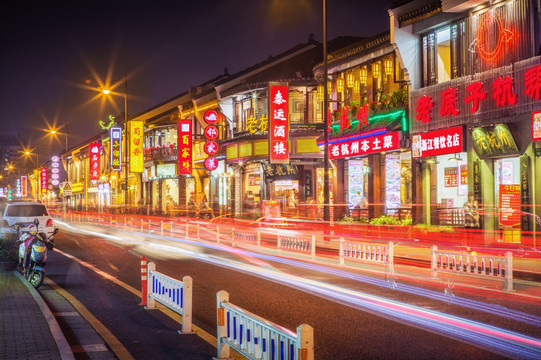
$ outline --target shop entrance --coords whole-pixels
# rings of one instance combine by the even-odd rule
[[[494,160],[494,206],[497,217],[495,220],[498,229],[502,231],[502,236],[501,241],[518,243],[521,241],[520,236],[521,209],[520,186],[520,161],[519,157],[498,159]]]
[[[299,209],[298,205],[299,201],[299,184],[298,180],[277,180],[271,183],[271,199],[278,201],[280,205],[280,209],[282,214],[288,216],[299,217]]]

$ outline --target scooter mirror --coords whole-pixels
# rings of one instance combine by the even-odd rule
[[[39,223],[39,219],[37,218],[35,218],[34,221],[35,226],[38,227]]]
[[[55,228],[53,232],[53,234],[54,234],[58,233],[59,229],[60,228]]]

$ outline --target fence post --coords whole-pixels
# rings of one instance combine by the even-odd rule
[[[313,329],[310,325],[302,324],[297,329],[297,337],[299,342],[298,346],[298,360],[314,360],[314,344]]]
[[[186,226],[185,231],[186,237],[185,235],[186,239],[189,239],[189,224],[190,223],[186,222]]]
[[[170,221],[170,236],[173,237],[173,221]]]
[[[164,236],[163,235],[163,220],[161,220],[160,223],[161,230],[160,231],[160,235]]]
[[[111,214],[110,219],[110,226],[114,225],[113,224],[113,217]]]
[[[217,359],[226,359],[230,357],[230,346],[222,342],[222,338],[227,338],[227,328],[228,326],[226,318],[226,309],[221,306],[222,302],[229,302],[229,295],[227,291],[222,290],[217,293]]]
[[[437,276],[437,256],[436,254],[437,250],[437,246],[435,245],[433,245],[431,251],[431,274],[432,278],[436,278]]]
[[[150,234],[151,230],[151,219],[149,219],[148,222],[148,231]]]
[[[153,278],[153,273],[156,269],[156,266],[154,262],[149,262],[147,265],[147,279],[148,277],[147,284],[147,304],[146,309],[154,309],[156,308],[155,301],[150,295],[152,294]]]
[[[141,227],[140,232],[143,232],[143,219],[141,219]]]
[[[220,242],[220,230],[219,226],[216,227],[217,237],[217,244],[221,243]]]
[[[147,304],[147,292],[148,288],[147,281],[147,262],[146,257],[143,256],[141,259],[141,292],[142,294],[141,299],[141,303],[138,305],[144,306],[148,305]]]
[[[344,265],[344,238],[342,237],[340,237],[339,242],[339,261],[340,265]]]
[[[316,239],[315,235],[312,235],[311,242],[311,257],[314,258],[315,258],[316,252]]]
[[[394,244],[391,240],[388,245],[388,255],[389,271],[392,276],[394,273]]]
[[[260,230],[257,230],[257,239],[256,237],[257,243],[256,242],[258,248],[259,246],[260,248],[261,238]]]
[[[508,251],[505,254],[505,291],[513,291],[513,257],[512,252]]]
[[[200,239],[200,225],[198,224],[196,224],[196,229],[197,239]]]
[[[280,249],[281,249],[281,237],[282,236],[278,235],[277,240],[277,248]]]
[[[193,279],[189,276],[183,276],[183,301],[182,324],[182,333],[186,334],[192,332],[192,303],[193,283]]]
[[[231,231],[232,232],[231,235],[232,236],[231,239],[232,247],[235,247],[235,230],[233,227]]]

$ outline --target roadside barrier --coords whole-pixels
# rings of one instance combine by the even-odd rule
[[[342,237],[340,238],[339,253],[339,260],[341,265],[344,265],[345,261],[357,262],[362,261],[386,264],[388,266],[389,272],[394,273],[394,251],[393,249],[394,245],[392,241],[385,244],[367,243],[362,243],[354,241],[348,241]]]
[[[437,246],[433,244],[431,252],[431,273],[434,278],[438,277],[438,271],[443,271],[461,274],[466,274],[504,279],[504,291],[513,291],[513,256],[511,252],[507,251],[504,258],[495,256],[480,256],[469,254],[459,254],[438,250]]]
[[[185,276],[182,281],[178,280],[157,272],[155,263],[151,262],[147,265],[148,274],[147,299],[147,309],[156,309],[155,300],[172,310],[178,313],[182,316],[182,333],[191,333],[192,329],[192,297],[193,285],[191,276]]]
[[[217,360],[230,358],[230,347],[249,359],[259,359],[268,360],[272,359],[291,360],[314,360],[313,328],[309,325],[305,324],[300,325],[295,332],[273,323],[261,317],[230,303],[228,292],[222,290],[217,293]]]
[[[219,232],[216,227],[216,230],[212,229],[211,226],[207,226],[209,227],[203,225],[197,224],[197,235],[198,239],[206,240],[207,241],[216,240],[217,243],[219,243]]]
[[[279,234],[277,241],[277,246],[278,250],[282,250],[299,253],[309,253],[313,259],[315,257],[316,243],[316,238],[314,234],[308,239],[306,238],[296,237],[280,236]]]
[[[141,290],[142,296],[141,303],[138,305],[146,306],[147,304],[147,262],[146,257],[143,256],[141,259]]]
[[[261,239],[259,230],[255,232],[257,233],[249,232],[244,232],[236,230],[232,227],[232,245],[236,247],[237,244],[242,246],[243,245],[260,246],[260,239]]]

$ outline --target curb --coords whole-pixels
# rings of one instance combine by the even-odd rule
[[[45,318],[49,326],[52,335],[55,341],[61,355],[61,359],[66,360],[74,360],[75,358],[69,344],[56,320],[56,319],[43,299],[36,289],[31,285],[28,282],[18,271],[13,271],[14,273],[21,281],[27,288],[37,304]]]

